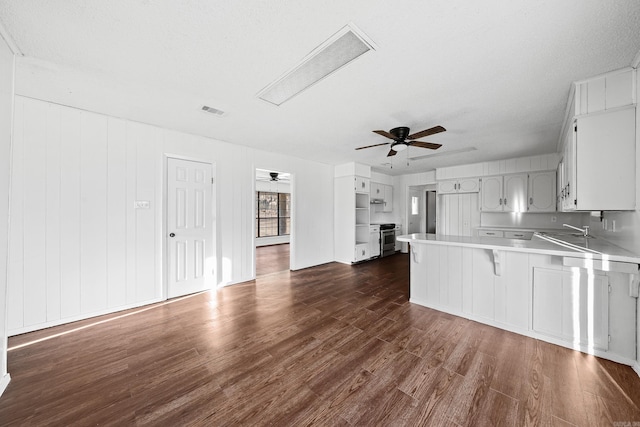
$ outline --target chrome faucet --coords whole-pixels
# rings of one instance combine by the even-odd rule
[[[572,228],[573,229],[579,231],[583,233],[584,237],[588,237],[589,235],[589,226],[585,226],[582,228],[576,227],[569,224],[563,224],[564,227]]]

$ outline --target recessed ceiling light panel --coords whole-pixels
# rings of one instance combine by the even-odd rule
[[[366,36],[353,25],[349,24],[309,54],[299,64],[262,90],[256,95],[260,98],[275,105],[280,105],[319,81],[323,79],[370,50],[374,50],[372,43],[367,40]]]

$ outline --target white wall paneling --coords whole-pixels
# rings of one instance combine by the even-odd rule
[[[17,53],[15,45],[6,43],[3,37],[6,33],[0,23],[0,153],[0,396],[3,392],[11,379],[7,369],[7,283],[9,220],[9,204],[12,139],[12,129],[14,98],[14,53]]]
[[[295,179],[293,191],[300,189],[292,207],[300,215],[292,225],[297,242],[292,270],[333,261],[333,237],[327,231],[333,229],[333,167],[256,150],[23,97],[16,97],[14,165],[12,176],[12,222],[10,230],[8,309],[8,328],[11,335],[161,300],[165,297],[163,278],[164,156],[198,159],[213,164],[216,178],[215,187],[216,244],[217,276],[212,287],[242,282],[254,278],[253,241],[254,215],[254,158],[264,159],[272,167],[291,172]],[[149,209],[135,209],[134,201],[149,201]]]

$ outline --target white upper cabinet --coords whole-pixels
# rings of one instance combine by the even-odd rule
[[[389,185],[383,185],[384,189],[384,196],[383,201],[384,199],[383,208],[383,212],[392,212],[393,208],[393,186]]]
[[[527,183],[528,181],[527,174],[517,174],[513,175],[504,175],[503,194],[504,199],[503,202],[504,211],[513,212],[525,212],[528,210],[527,193]]]
[[[482,178],[481,197],[481,210],[485,212],[525,212],[528,210],[527,187],[528,178],[527,174],[510,174],[512,175],[486,177]]]
[[[375,199],[382,200],[382,203],[378,203],[374,204],[376,212],[392,212],[393,206],[393,186],[381,183],[371,182],[370,187],[370,195],[371,199]]]
[[[634,210],[636,205],[635,200],[635,108],[627,108],[599,114],[578,117],[576,121],[575,136],[575,151],[569,151],[570,158],[568,163],[572,164],[575,175],[575,188],[568,193],[571,199],[571,191],[575,191],[573,201],[576,209],[588,211],[601,210]]]
[[[368,178],[363,177],[359,176],[355,176],[354,179],[355,186],[354,187],[355,192],[368,193],[370,192],[370,179]]]
[[[528,179],[528,212],[552,212],[556,210],[556,199],[555,195],[556,183],[556,171],[548,171],[544,172],[530,173]]]
[[[636,70],[627,68],[575,83],[575,97],[570,99],[571,105],[564,129],[561,167],[558,171],[559,186],[558,205],[565,211],[635,210],[636,204],[635,190],[636,158],[636,101],[635,86]]]
[[[621,70],[587,80],[576,82],[575,89],[575,115],[577,116],[599,112],[625,106],[629,106],[635,104],[634,93],[634,81],[636,71],[630,68],[626,68]]]
[[[375,182],[371,182],[370,185],[370,195],[371,199],[383,199],[384,197],[384,187],[383,189],[384,184],[379,183]]]
[[[481,196],[480,210],[486,212],[492,212],[503,211],[503,176],[492,176],[490,177],[485,177],[481,179],[481,183],[482,187],[480,192]]]
[[[438,193],[442,194],[463,193],[470,193],[479,192],[479,178],[459,178],[461,179],[451,180],[438,181]]]

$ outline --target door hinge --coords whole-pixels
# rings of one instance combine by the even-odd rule
[[[610,285],[608,285],[608,292],[611,293],[612,291],[612,286]]]
[[[214,184],[214,179],[212,176],[211,180],[211,184]]]
[[[611,340],[611,335],[608,335],[608,341],[610,344]]]

